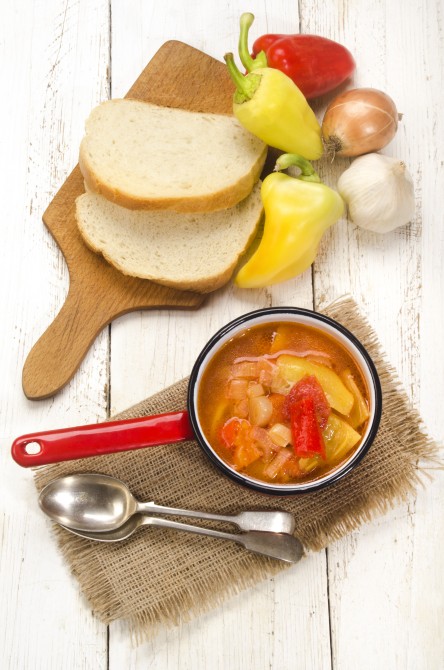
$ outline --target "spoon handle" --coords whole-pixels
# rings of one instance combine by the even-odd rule
[[[186,524],[156,517],[143,517],[141,525],[149,525],[153,526],[173,529],[232,541],[242,546],[252,552],[285,561],[291,563],[297,563],[302,557],[304,552],[302,545],[298,539],[291,535],[258,531],[250,531],[239,534],[233,534],[208,528]]]
[[[186,510],[158,505],[153,502],[147,502],[145,503],[138,503],[137,508],[137,513],[153,515],[152,514],[172,515],[198,519],[221,521],[232,523],[242,528],[240,521],[236,516],[220,515],[212,513],[190,510]],[[250,530],[246,528],[245,530]]]
[[[143,514],[155,514],[180,516],[190,518],[227,522],[235,525],[245,531],[252,531],[279,532],[293,533],[294,529],[294,519],[292,515],[286,512],[267,510],[262,510],[242,512],[235,515],[222,515],[213,513],[175,508],[158,505],[153,502],[138,503],[137,512]]]

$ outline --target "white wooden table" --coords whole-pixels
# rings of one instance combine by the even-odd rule
[[[334,545],[229,602],[207,616],[165,633],[133,650],[125,624],[116,623],[107,628],[94,617],[57,550],[48,523],[38,509],[31,473],[13,463],[8,452],[13,438],[27,431],[96,422],[185,376],[206,339],[227,320],[260,306],[290,304],[319,310],[344,293],[352,293],[377,329],[382,343],[433,437],[443,439],[444,225],[444,125],[442,119],[444,100],[443,1],[399,0],[262,0],[215,2],[200,0],[3,0],[0,11],[0,66],[2,71],[1,204],[0,439],[1,552],[0,557],[0,667],[10,669],[181,669],[247,670],[328,669],[437,670],[444,667],[444,521],[444,479],[441,473],[411,501]],[[92,107],[102,100],[123,95],[159,47],[168,39],[179,39],[218,58],[236,48],[239,15],[248,10],[256,14],[252,37],[268,32],[302,32],[320,34],[345,44],[354,54],[358,65],[354,85],[381,88],[393,97],[404,116],[396,138],[384,151],[406,160],[416,185],[417,215],[412,224],[384,237],[362,232],[343,220],[324,238],[315,266],[300,278],[269,290],[243,291],[228,287],[211,296],[198,312],[156,311],[131,314],[119,319],[100,335],[70,385],[51,400],[28,402],[21,389],[21,371],[28,351],[62,306],[69,280],[63,257],[40,220],[43,211],[76,162],[84,121]],[[326,182],[335,185],[339,169],[323,165]]]

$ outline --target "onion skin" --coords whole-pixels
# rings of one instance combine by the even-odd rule
[[[385,93],[379,90],[371,88],[357,88],[345,92],[336,97],[327,107],[322,124],[322,135],[328,153],[341,156],[353,157],[377,151],[386,146],[393,138],[397,131],[399,115],[394,101]]]

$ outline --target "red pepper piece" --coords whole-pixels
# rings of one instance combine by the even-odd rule
[[[220,436],[225,445],[228,449],[232,449],[237,446],[244,445],[248,442],[250,442],[249,434],[252,427],[250,423],[247,420],[234,417],[225,422],[221,429]]]
[[[258,38],[253,45],[253,55],[256,56],[260,51],[264,51],[266,55],[268,66],[282,71],[294,81],[307,99],[316,98],[333,90],[351,76],[355,69],[355,62],[351,53],[342,45],[329,39],[320,36],[299,34],[294,35],[268,34]]]
[[[314,375],[307,375],[294,384],[286,398],[283,409],[283,413],[289,418],[291,413],[291,408],[293,404],[305,397],[311,397],[313,400],[318,423],[321,428],[325,427],[331,412],[331,408],[326,397],[321,385],[318,380]]]
[[[293,439],[293,445],[295,453],[298,457],[305,458],[309,458],[315,456],[321,456],[325,461],[326,455],[324,442],[320,428],[317,419],[314,401],[312,397],[307,396],[292,404],[290,416],[291,428]]]

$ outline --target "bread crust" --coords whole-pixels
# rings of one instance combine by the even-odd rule
[[[128,209],[149,211],[162,210],[184,213],[202,213],[223,210],[234,206],[246,198],[251,192],[259,178],[266,159],[268,148],[266,144],[249,172],[234,184],[213,193],[203,196],[197,196],[170,198],[136,198],[121,190],[113,188],[102,182],[92,169],[85,156],[86,152],[82,152],[83,140],[80,147],[79,164],[87,189],[103,196],[111,202]]]
[[[234,272],[239,265],[243,257],[256,237],[263,214],[263,209],[258,210],[257,214],[257,218],[248,238],[242,249],[238,250],[237,258],[233,259],[233,261],[220,272],[210,274],[203,278],[195,279],[190,278],[187,280],[181,281],[173,280],[167,277],[161,277],[150,274],[148,267],[145,272],[132,273],[113,256],[103,249],[92,243],[83,226],[81,218],[78,215],[77,203],[76,202],[75,216],[80,233],[84,242],[91,251],[100,255],[111,265],[124,275],[148,280],[161,285],[182,290],[205,294],[215,291],[229,282]]]

